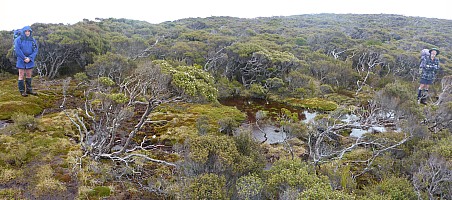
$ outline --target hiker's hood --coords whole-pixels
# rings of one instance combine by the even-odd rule
[[[30,31],[30,36],[32,36],[32,32],[33,32],[30,26],[26,26],[22,28],[22,33],[25,37],[25,31],[28,30]]]

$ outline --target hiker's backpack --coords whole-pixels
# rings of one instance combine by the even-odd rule
[[[16,29],[18,30],[14,30],[13,33],[13,39],[12,43],[13,45],[13,49],[12,54],[13,58],[16,58],[15,46],[15,42],[16,38],[21,37],[21,31],[22,33],[21,29]]]
[[[420,66],[419,66],[420,68],[424,67],[425,63],[430,56],[429,49],[424,49],[421,51],[420,62]]]
[[[16,29],[18,30],[13,30],[13,39],[12,43],[13,47],[13,50],[11,56],[12,54],[13,59],[16,59],[17,55],[16,54],[15,40],[20,37],[21,37],[22,33],[22,30],[20,29]],[[33,44],[32,44],[34,49],[37,49],[37,45],[35,40],[33,38]]]

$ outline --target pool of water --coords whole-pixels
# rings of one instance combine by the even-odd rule
[[[220,99],[220,103],[227,106],[234,106],[247,115],[247,121],[244,123],[252,126],[253,136],[257,141],[272,144],[284,142],[287,136],[278,126],[266,124],[261,127],[256,127],[256,113],[259,111],[268,111],[268,117],[273,121],[275,121],[283,108],[287,109],[294,113],[298,113],[298,119],[303,121],[305,123],[310,123],[314,121],[318,113],[316,112],[311,112],[307,110],[294,108],[288,105],[276,102],[268,101],[264,99],[257,99],[238,97]],[[358,138],[367,133],[384,132],[388,131],[388,129],[394,130],[395,126],[389,128],[381,126],[374,126],[362,128],[359,117],[355,115],[344,115],[340,120],[345,124],[351,125],[351,132],[349,136]],[[391,114],[386,117],[391,117]]]
[[[11,122],[6,121],[2,120],[0,120],[0,129],[2,129],[6,127],[7,125],[11,123]]]
[[[266,125],[259,127],[257,125],[253,124],[246,124],[243,126],[251,126],[252,133],[253,137],[257,142],[262,143],[275,144],[284,142],[287,136],[285,132],[281,131],[282,130],[278,127],[271,125]]]
[[[294,108],[285,104],[269,101],[262,99],[255,99],[249,98],[235,97],[233,98],[221,99],[220,103],[227,106],[234,106],[242,112],[246,113],[247,117],[245,124],[248,126],[251,126],[252,133],[255,140],[262,143],[275,144],[284,142],[287,136],[285,132],[284,132],[277,126],[268,124],[259,126],[259,128],[256,124],[256,113],[259,111],[267,111],[270,120],[275,121],[278,116],[283,108],[287,109],[293,113],[297,113],[299,119],[307,123],[313,120],[317,114],[306,111],[308,110]]]
[[[250,98],[236,97],[221,99],[220,103],[227,106],[234,106],[242,112],[246,113],[247,117],[247,122],[252,123],[256,122],[256,113],[259,111],[268,111],[268,117],[272,120],[276,120],[277,116],[281,113],[281,109],[283,108],[287,109],[293,113],[297,113],[300,120],[306,120],[305,110],[301,109],[297,109],[282,103],[274,102],[263,99]]]

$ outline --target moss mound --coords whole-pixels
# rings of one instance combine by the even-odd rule
[[[272,99],[272,100],[280,102],[285,103],[291,106],[306,109],[311,109],[321,111],[332,111],[337,109],[338,108],[338,104],[332,101],[320,98],[299,99],[295,98],[285,98],[287,99],[280,100],[276,99]]]
[[[17,86],[17,82],[16,78],[11,78],[9,79],[0,81],[0,85],[3,85],[0,88],[0,120],[10,119],[14,113],[21,113],[29,115],[36,115],[42,112],[45,108],[53,106],[58,96],[47,90],[40,89],[38,92],[40,96],[34,96],[30,95],[27,97],[22,97],[18,91]],[[38,86],[40,81],[34,81],[33,84],[37,88],[42,88],[45,86]]]

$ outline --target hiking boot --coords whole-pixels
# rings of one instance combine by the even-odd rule
[[[18,87],[20,94],[24,97],[28,96],[28,95],[25,91],[25,87],[24,80],[18,80]]]
[[[32,91],[27,91],[26,94],[35,95],[33,96],[38,96],[38,93],[31,90]]]
[[[35,92],[33,92],[32,85],[32,78],[26,78],[25,81],[27,94],[35,95],[36,97],[37,93]]]
[[[421,104],[427,105],[426,98],[421,98],[420,101]]]

